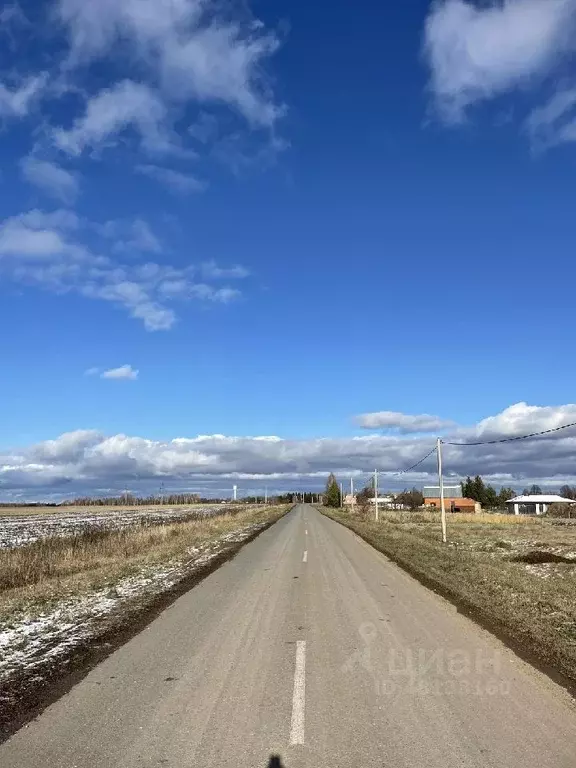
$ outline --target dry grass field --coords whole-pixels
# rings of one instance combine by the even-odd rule
[[[442,544],[439,512],[383,512],[379,523],[345,511],[323,509],[324,512],[353,530],[412,574],[447,597],[544,665],[554,668],[576,684],[576,526],[570,521],[522,516],[483,514],[476,515],[448,514],[448,544]]]
[[[26,545],[43,538],[71,536],[91,531],[121,530],[129,527],[173,523],[227,514],[239,509],[246,509],[246,506],[227,504],[199,504],[197,505],[168,505],[101,507],[97,506],[75,507],[43,507],[26,508],[23,513],[21,508],[0,508],[0,549]]]
[[[20,607],[57,602],[61,598],[112,585],[115,581],[149,566],[185,558],[188,552],[192,557],[196,548],[223,535],[249,525],[257,525],[278,517],[285,511],[285,507],[263,507],[259,508],[239,508],[214,516],[158,525],[134,526],[119,530],[94,530],[89,528],[83,532],[65,537],[55,536],[40,539],[22,546],[0,549],[0,619]]]
[[[112,505],[108,506],[104,505],[64,506],[44,506],[40,505],[22,506],[0,506],[0,517],[18,517],[30,515],[66,515],[104,513],[115,513],[125,511],[131,511],[148,509],[158,511],[177,508],[179,506],[191,509],[206,507],[208,505],[199,503],[197,504],[174,505],[162,504],[148,506],[128,505]]]

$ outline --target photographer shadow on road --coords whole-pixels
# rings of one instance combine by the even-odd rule
[[[277,755],[271,755],[268,763],[267,768],[285,768],[284,764],[282,763],[281,758]]]

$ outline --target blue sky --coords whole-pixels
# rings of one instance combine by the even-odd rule
[[[179,0],[23,1],[0,10],[0,168],[0,284],[2,437],[0,443],[0,494],[24,497],[164,481],[181,487],[221,481],[315,484],[331,468],[345,475],[372,468],[399,469],[430,444],[438,429],[405,432],[405,416],[432,414],[462,434],[510,434],[567,423],[574,414],[571,363],[574,203],[576,160],[575,0],[514,0],[483,4],[456,0],[396,4],[220,3]],[[552,485],[572,476],[573,439],[564,435],[554,443],[554,462],[543,465],[541,445],[530,452],[452,461],[453,472],[484,471],[498,483],[537,478]],[[396,413],[366,427],[359,414]]]

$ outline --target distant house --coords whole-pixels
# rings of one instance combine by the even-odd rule
[[[446,511],[453,512],[458,512],[475,513],[481,511],[481,504],[472,499],[468,498],[462,496],[461,485],[455,486],[444,486],[444,501]],[[423,488],[424,506],[434,507],[440,509],[441,505],[439,486],[429,486]]]
[[[526,514],[545,515],[551,503],[565,503],[576,504],[574,500],[551,494],[536,494],[534,495],[521,495],[506,501],[506,505],[510,505],[509,509],[513,511],[515,515]]]

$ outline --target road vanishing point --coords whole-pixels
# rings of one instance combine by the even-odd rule
[[[420,584],[348,530],[307,505],[298,505],[229,561],[180,598],[32,722],[0,746],[1,768],[305,768],[527,768],[573,768],[576,764],[576,711],[570,695],[437,595]]]

